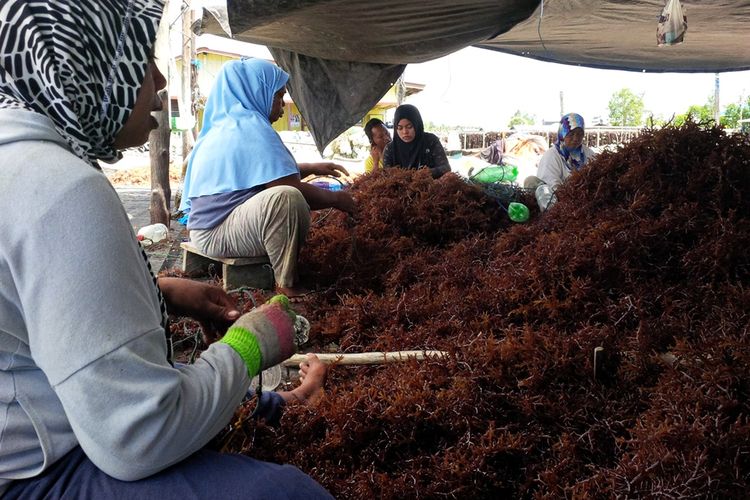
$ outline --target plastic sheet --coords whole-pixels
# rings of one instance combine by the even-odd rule
[[[548,61],[602,68],[659,72],[714,72],[750,69],[750,10],[750,0],[690,3],[691,29],[690,42],[673,48],[667,54],[653,43],[655,14],[665,4],[656,0],[562,0],[541,2],[537,0],[424,0],[419,2],[347,0],[229,0],[226,4],[226,13],[234,39],[268,46],[279,63],[292,74],[291,93],[311,129],[320,150],[341,132],[358,121],[381,97],[407,64],[435,59],[470,45]],[[203,32],[226,35],[221,8],[203,16]]]

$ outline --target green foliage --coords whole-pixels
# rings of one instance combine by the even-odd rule
[[[535,122],[535,116],[523,113],[519,110],[517,110],[510,120],[508,124],[508,128],[512,128],[518,125],[533,125]]]
[[[673,117],[666,118],[661,114],[657,115],[647,112],[648,116],[645,121],[646,126],[651,127],[655,127],[659,128],[664,126],[668,124]]]
[[[674,125],[679,126],[683,125],[690,118],[694,122],[707,124],[714,121],[714,97],[710,95],[706,103],[702,105],[691,105],[685,113],[675,116]]]
[[[746,102],[732,103],[728,105],[720,119],[720,124],[728,128],[739,128],[739,119],[750,119],[750,96],[744,101]]]
[[[643,98],[643,94],[637,95],[627,88],[624,88],[619,91],[614,93],[611,98],[608,105],[609,109],[609,116],[611,124],[615,126],[639,126],[643,124],[644,105]]]
[[[700,123],[708,124],[714,122],[714,102],[715,98],[711,94],[704,105],[691,105],[685,113],[675,116],[673,123],[678,126],[682,125],[691,117],[693,121]],[[750,118],[750,96],[742,103],[732,103],[728,105],[720,117],[720,125],[730,128],[739,128],[739,119],[745,119]]]
[[[457,125],[449,125],[440,123],[436,123],[431,121],[425,121],[424,124],[424,130],[432,133],[439,134],[446,134],[452,132],[464,132],[473,128],[474,128],[480,133],[483,129],[480,127],[473,127]]]

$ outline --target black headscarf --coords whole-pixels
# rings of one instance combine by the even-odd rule
[[[164,0],[2,0],[0,11],[0,108],[27,109],[48,116],[76,155],[96,166],[96,160],[112,161],[120,156],[111,144],[129,116],[144,78],[164,6]]]
[[[425,162],[421,155],[424,151],[424,128],[422,118],[418,110],[415,106],[407,104],[403,104],[396,109],[394,116],[394,128],[396,128],[393,139],[394,164],[406,168],[420,168]],[[415,136],[414,140],[408,143],[402,141],[397,131],[398,124],[403,119],[407,119],[412,123],[415,130]]]

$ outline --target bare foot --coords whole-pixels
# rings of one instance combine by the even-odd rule
[[[322,362],[314,353],[307,353],[307,361],[300,363],[300,386],[291,391],[291,395],[296,399],[303,404],[313,404],[320,400],[324,393],[323,388],[328,372],[328,366]]]

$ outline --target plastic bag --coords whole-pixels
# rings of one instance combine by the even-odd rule
[[[514,182],[518,174],[518,168],[511,165],[489,165],[476,172],[470,171],[469,174],[471,180],[481,183],[510,182]]]
[[[556,196],[554,192],[548,184],[542,183],[535,190],[535,196],[538,205],[541,212],[545,211],[553,205],[557,200]]]
[[[684,14],[679,0],[669,0],[658,19],[657,30],[657,46],[670,45],[674,45],[682,43],[687,29],[687,18]]]
[[[144,246],[159,242],[163,240],[167,237],[169,231],[166,225],[159,223],[143,226],[137,233],[137,236]]]

